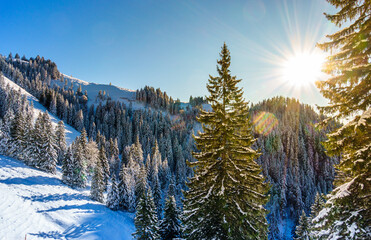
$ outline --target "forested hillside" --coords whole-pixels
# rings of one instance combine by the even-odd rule
[[[179,103],[175,102],[164,93],[149,87],[137,91],[137,100],[146,103],[147,107],[134,109],[120,101],[115,101],[109,98],[109,93],[102,94],[89,105],[89,93],[73,86],[51,84],[51,79],[58,81],[62,75],[51,61],[38,57],[34,59],[14,59],[10,57],[0,57],[0,68],[3,74],[36,96],[49,111],[73,126],[83,134],[70,147],[53,139],[49,140],[51,146],[59,143],[60,147],[47,158],[54,164],[62,164],[63,181],[73,187],[85,187],[92,178],[92,198],[99,201],[104,201],[102,193],[108,191],[107,206],[113,209],[134,212],[145,188],[151,187],[158,219],[163,218],[165,199],[169,192],[175,196],[177,206],[182,210],[183,198],[182,189],[186,189],[187,178],[193,176],[193,170],[186,164],[186,160],[193,162],[192,152],[197,151],[192,134],[201,126],[195,121],[199,111],[199,105],[206,101],[200,98],[195,98],[187,109],[179,111]],[[326,156],[320,141],[325,140],[325,130],[318,131],[314,126],[321,118],[310,106],[301,104],[297,100],[278,97],[253,105],[250,109],[255,135],[258,139],[253,148],[262,152],[257,162],[262,166],[263,174],[272,187],[269,193],[270,199],[266,207],[268,211],[269,235],[270,239],[284,239],[292,236],[302,210],[308,213],[317,192],[326,193],[332,189],[332,184],[335,174],[333,166],[339,160]],[[13,114],[7,114],[9,108],[3,108],[0,117],[11,126],[16,125],[17,115],[26,114],[22,118],[27,120],[27,105],[23,102],[21,107],[12,107]],[[6,144],[14,148],[23,144],[14,140],[10,129],[4,130],[10,140]],[[28,164],[51,172],[55,171],[55,165],[50,169],[36,162],[27,162]],[[2,98],[3,107],[13,105],[7,98]],[[3,85],[2,89],[8,95],[10,90]],[[40,124],[50,121],[40,117]],[[9,154],[20,159],[26,159],[25,156],[18,156]]]
[[[335,176],[334,164],[338,163],[339,159],[336,157],[331,158],[327,156],[321,142],[326,140],[326,130],[318,130],[315,126],[323,117],[317,114],[311,106],[300,103],[295,99],[280,97],[275,97],[254,105],[251,109],[257,142],[257,147],[261,149],[262,155],[257,159],[263,168],[263,174],[271,184],[270,199],[266,207],[269,211],[268,217],[269,225],[269,233],[270,239],[286,239],[289,235],[293,236],[296,225],[303,209],[308,215],[310,212],[310,208],[314,201],[317,192],[326,194],[332,190]]]

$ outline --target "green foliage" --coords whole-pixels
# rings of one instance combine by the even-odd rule
[[[153,200],[152,194],[150,189],[148,189],[139,197],[139,201],[134,222],[136,228],[136,232],[132,235],[136,238],[134,239],[143,240],[156,240],[160,238],[159,234],[157,214],[156,213],[155,206]]]
[[[243,91],[236,85],[241,81],[230,75],[230,53],[224,43],[218,64],[218,77],[210,77],[207,87],[210,94],[206,99],[212,105],[213,112],[201,111],[198,121],[202,124],[203,132],[199,132],[199,136],[195,136],[196,144],[199,152],[193,153],[197,161],[189,164],[195,169],[195,175],[188,184],[189,191],[185,192],[185,220],[187,239],[262,239],[267,237],[267,225],[265,217],[266,211],[263,206],[267,201],[266,193],[269,188],[261,174],[261,169],[255,161],[259,154],[250,147],[255,141],[251,133],[251,124],[249,120],[248,104],[242,99]]]
[[[370,95],[371,89],[371,65],[370,61],[371,41],[371,35],[370,31],[371,25],[371,2],[367,0],[353,1],[327,0],[339,10],[336,14],[326,14],[327,19],[339,27],[346,23],[350,25],[333,34],[328,35],[329,41],[318,45],[321,49],[331,52],[324,70],[332,76],[325,81],[319,82],[318,86],[323,96],[331,100],[329,105],[320,109],[332,117],[325,120],[324,124],[333,119],[340,120],[347,119],[343,126],[329,134],[325,146],[329,154],[341,154],[342,158],[338,168],[343,174],[342,184],[332,195],[328,204],[328,213],[323,221],[327,223],[321,228],[331,236],[337,236],[347,239],[357,238],[364,239],[371,237],[370,221],[371,209],[370,191],[371,187],[371,111],[370,107],[371,101]],[[345,230],[346,226],[352,226],[353,232]]]

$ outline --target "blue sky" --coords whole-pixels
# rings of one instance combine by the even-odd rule
[[[295,90],[277,78],[277,71],[280,67],[280,62],[299,48],[313,50],[316,42],[325,40],[325,35],[334,31],[333,25],[325,19],[323,12],[330,12],[334,11],[325,0],[258,0],[230,1],[207,0],[199,1],[154,0],[106,1],[0,1],[0,53],[6,56],[9,52],[23,54],[27,57],[43,56],[56,62],[61,72],[91,82],[112,84],[131,89],[137,89],[148,85],[160,88],[175,98],[187,101],[190,95],[201,96],[207,94],[206,85],[209,74],[216,75],[216,62],[223,42],[227,43],[231,52],[232,61],[231,68],[232,74],[243,80],[240,85],[244,89],[246,99],[255,103],[266,98],[280,95],[300,98],[304,103],[324,105],[326,102],[312,84]]]

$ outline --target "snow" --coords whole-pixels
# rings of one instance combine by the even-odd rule
[[[56,176],[31,168],[19,161],[6,157],[0,155],[0,239],[110,239],[132,239],[131,233],[135,231],[133,221],[134,215],[130,213],[112,211],[102,204],[93,201],[89,199],[89,189],[75,190],[65,185],[61,182],[61,174],[59,170]]]
[[[64,80],[67,80],[67,87],[70,87],[72,83],[74,91],[76,91],[80,85],[83,93],[87,90],[88,96],[88,104],[89,106],[93,104],[100,104],[96,101],[99,91],[105,91],[108,96],[114,101],[119,101],[124,103],[128,108],[131,102],[133,109],[137,110],[138,109],[143,109],[145,105],[140,102],[136,101],[136,91],[119,87],[112,85],[92,83],[85,81],[63,74],[64,81],[62,82],[59,80],[52,80],[52,85],[54,84],[62,88],[65,84]]]
[[[36,119],[39,114],[45,112],[47,109],[41,104],[37,98],[32,95],[15,83],[6,77],[4,75],[4,79],[5,85],[9,85],[12,89],[16,90],[20,90],[22,95],[25,95],[30,103],[30,104],[33,103],[34,107],[34,120]],[[69,146],[73,141],[74,141],[76,137],[80,135],[80,132],[79,132],[69,125],[65,124],[66,141]],[[54,129],[57,125],[57,124],[60,120],[59,118],[50,113],[49,112],[49,116],[52,122]]]

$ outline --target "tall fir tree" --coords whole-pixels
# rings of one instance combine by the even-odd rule
[[[73,175],[73,168],[74,170],[73,164],[74,162],[72,158],[73,158],[73,155],[71,146],[68,146],[62,162],[62,180],[65,184],[70,185],[72,185]]]
[[[135,233],[133,235],[135,239],[142,240],[155,240],[160,239],[159,231],[158,222],[155,206],[153,200],[152,193],[149,187],[139,198],[139,200],[135,217],[134,222],[136,229]]]
[[[67,144],[66,146],[66,141],[65,130],[63,121],[59,121],[55,132],[56,138],[57,156],[57,161],[60,165],[61,164],[64,158],[64,156],[66,152]]]
[[[98,163],[99,161],[102,167],[103,173],[104,191],[106,191],[110,174],[109,170],[109,166],[106,155],[105,148],[104,146],[101,146],[99,150],[98,159]]]
[[[163,240],[170,240],[181,237],[182,226],[181,225],[179,210],[178,210],[174,196],[170,195],[169,195],[167,199],[166,199],[164,211],[164,217],[160,224],[160,234]]]
[[[98,161],[95,167],[94,174],[91,183],[91,188],[90,195],[92,199],[99,202],[103,202],[104,201],[104,197],[103,194],[105,185],[104,180],[102,163]]]
[[[249,118],[248,104],[242,99],[243,91],[236,85],[241,81],[230,75],[230,52],[224,43],[218,62],[217,70],[219,77],[210,77],[207,87],[210,94],[207,99],[213,110],[212,112],[201,111],[198,121],[202,124],[203,132],[199,132],[195,138],[198,151],[193,154],[197,161],[190,163],[190,167],[194,167],[195,175],[188,184],[189,189],[185,194],[185,224],[188,239],[266,239],[267,233],[266,211],[263,206],[267,201],[268,186],[264,181],[260,167],[254,160],[260,155],[250,147],[255,141],[251,133],[251,124]]]
[[[310,240],[310,222],[304,210],[302,210],[302,213],[299,220],[299,223],[296,227],[296,232],[295,230],[296,235],[295,240]]]
[[[320,211],[324,208],[325,203],[321,195],[317,192],[316,197],[315,195],[315,200],[311,207],[311,217],[312,219],[316,217]]]
[[[347,25],[337,32],[327,36],[329,41],[317,45],[322,49],[331,52],[324,67],[325,72],[331,75],[327,80],[318,82],[318,86],[323,96],[329,99],[329,105],[320,109],[330,116],[323,123],[324,125],[334,119],[338,120],[347,119],[346,123],[329,134],[325,146],[329,154],[336,155],[341,154],[341,161],[337,167],[344,175],[340,186],[334,190],[327,203],[326,210],[327,214],[320,219],[316,219],[318,226],[322,225],[318,232],[320,237],[326,238],[337,237],[344,239],[369,239],[371,235],[370,219],[371,213],[371,201],[370,197],[371,181],[371,99],[370,95],[371,89],[370,77],[371,67],[370,61],[371,41],[371,2],[367,0],[351,1],[327,0],[331,4],[340,10],[334,14],[325,14],[327,19],[339,27]],[[352,232],[348,231],[348,226],[352,226]]]
[[[42,116],[42,129],[41,136],[39,144],[40,144],[41,148],[39,152],[40,153],[39,158],[37,161],[38,162],[37,167],[44,171],[52,173],[56,173],[57,156],[57,152],[56,150],[57,148],[55,140],[55,135],[51,120],[47,111]]]
[[[84,130],[81,135],[75,139],[75,141],[73,144],[73,158],[72,156],[73,161],[72,166],[73,166],[71,182],[71,186],[75,187],[79,187],[81,188],[85,187],[87,183],[86,162],[86,135],[84,135]]]
[[[119,207],[119,195],[118,186],[117,186],[115,174],[113,174],[112,177],[112,182],[111,187],[107,195],[107,197],[106,206],[112,210],[117,211]]]

